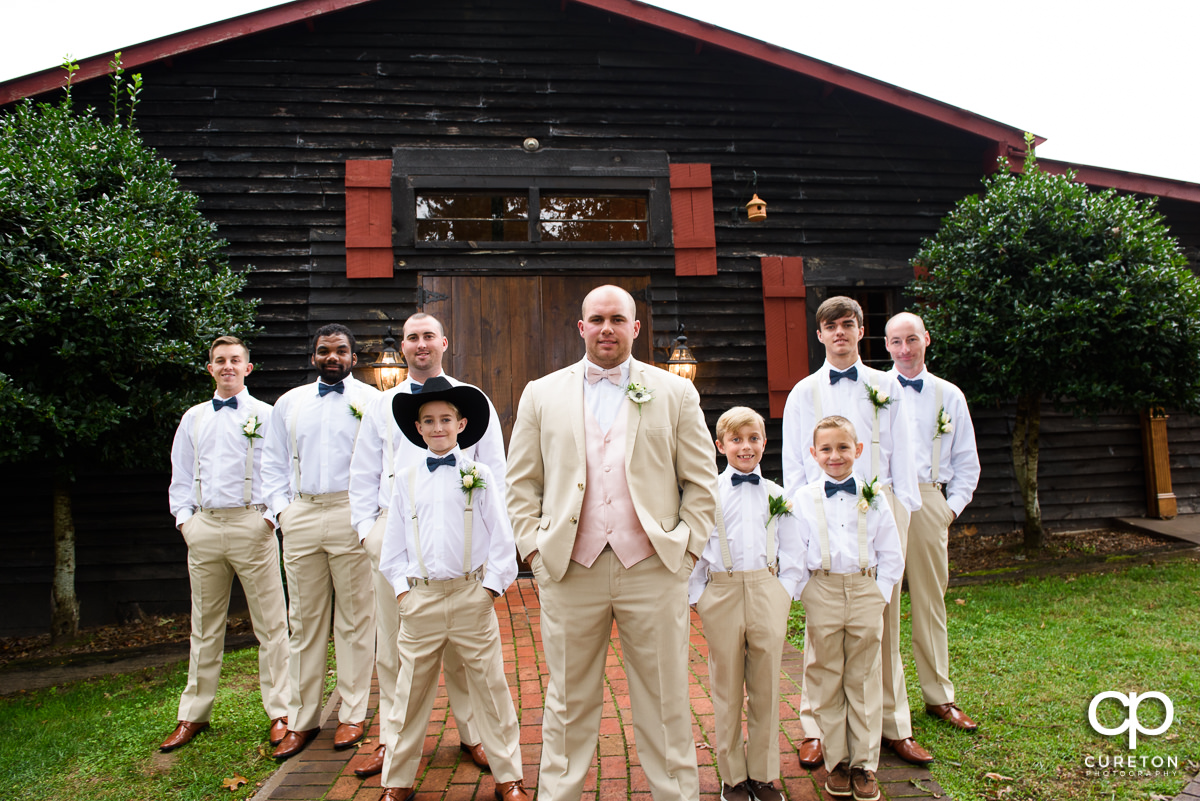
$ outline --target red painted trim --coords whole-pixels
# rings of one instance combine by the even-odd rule
[[[762,280],[770,417],[782,418],[787,398],[796,383],[809,374],[806,296],[802,257],[762,257],[760,261]]]
[[[1038,159],[1039,166],[1047,172],[1058,174],[1065,174],[1069,171],[1075,171],[1077,180],[1090,186],[1105,188],[1114,188],[1118,190],[1180,200],[1189,202],[1200,203],[1200,184],[1061,161],[1045,159]]]
[[[391,174],[392,164],[391,160],[347,160],[345,182],[346,225],[345,229],[346,269],[347,278],[391,278],[393,274]]]
[[[677,276],[717,275],[715,224],[712,191],[711,168],[709,164],[670,164],[670,180],[673,238]]]
[[[123,69],[130,70],[177,55],[195,51],[209,46],[321,16],[325,14],[375,1],[371,0],[298,0],[291,3],[258,11],[128,47],[121,48]],[[65,85],[65,72],[58,66],[0,84],[0,106],[60,88]],[[111,53],[82,59],[72,82],[77,83],[110,74]]]

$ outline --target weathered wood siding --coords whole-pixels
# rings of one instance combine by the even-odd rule
[[[560,0],[445,0],[439,3],[378,2],[211,47],[142,70],[146,86],[137,119],[147,141],[177,165],[176,176],[202,198],[202,209],[218,226],[234,265],[253,268],[248,293],[262,300],[258,320],[266,329],[253,345],[252,391],[267,400],[308,379],[307,337],[325,321],[346,322],[369,347],[381,339],[390,319],[401,320],[416,309],[418,272],[512,272],[603,271],[650,276],[654,345],[666,348],[681,321],[700,363],[698,382],[710,426],[729,405],[768,409],[760,257],[802,256],[809,281],[830,291],[864,285],[900,287],[912,276],[907,261],[957,200],[979,189],[987,144],[979,138],[790,72]],[[392,279],[345,278],[344,162],[348,159],[391,159],[393,146],[518,148],[531,135],[548,148],[665,150],[673,163],[711,163],[718,263],[715,277],[676,277],[669,251],[614,259],[601,252],[405,254]],[[183,555],[167,513],[164,477],[82,480],[80,490],[98,506],[79,515],[80,543],[112,542],[106,576],[133,576],[134,586],[104,599],[111,609],[178,607],[187,590]],[[1043,455],[1043,505],[1051,525],[1087,516],[1141,513],[1140,459],[1135,430],[1102,421],[1099,428],[1048,418]],[[982,529],[1014,526],[1020,508],[1007,463],[1003,414],[979,414],[987,479],[962,523]],[[2,597],[29,596],[30,616],[46,596],[44,579],[13,585],[41,574],[47,517],[32,511],[3,541],[31,568],[22,577],[5,576]],[[771,420],[765,473],[780,476],[780,424]],[[754,190],[770,204],[765,223],[748,223],[743,208]],[[106,81],[76,87],[80,101],[106,106]],[[165,555],[144,565],[147,547]]]

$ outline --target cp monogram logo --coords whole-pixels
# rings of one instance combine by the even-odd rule
[[[1158,692],[1150,692],[1142,694],[1131,692],[1127,695],[1112,690],[1095,695],[1089,706],[1088,719],[1093,729],[1098,733],[1108,736],[1118,735],[1128,730],[1129,750],[1135,749],[1138,732],[1153,736],[1165,732],[1173,722],[1173,703],[1165,694]],[[1125,721],[1115,728],[1108,728],[1101,725],[1097,718],[1098,704],[1107,698],[1113,698],[1129,710]],[[1162,724],[1154,729],[1147,729],[1141,726],[1138,716],[1138,708],[1141,702],[1147,698],[1158,699],[1165,707],[1165,718]]]

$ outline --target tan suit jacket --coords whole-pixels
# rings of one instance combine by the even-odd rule
[[[652,389],[653,399],[638,406],[629,401],[625,455],[626,475],[637,515],[662,563],[673,573],[682,568],[685,552],[700,554],[715,523],[716,479],[714,448],[699,403],[699,395],[689,381],[632,359],[629,380]],[[585,361],[581,361],[527,384],[522,396],[509,447],[509,510],[518,549],[524,559],[537,549],[545,569],[554,581],[562,580],[570,560],[586,486],[584,402]]]

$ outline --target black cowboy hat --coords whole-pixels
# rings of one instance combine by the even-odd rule
[[[466,448],[478,442],[487,430],[490,419],[490,405],[485,395],[472,385],[452,385],[444,376],[437,376],[427,380],[418,394],[398,393],[394,395],[392,404],[394,417],[402,433],[415,445],[424,449],[426,445],[416,426],[421,406],[432,401],[445,401],[456,407],[461,417],[466,418],[468,424],[458,436],[459,448]]]

